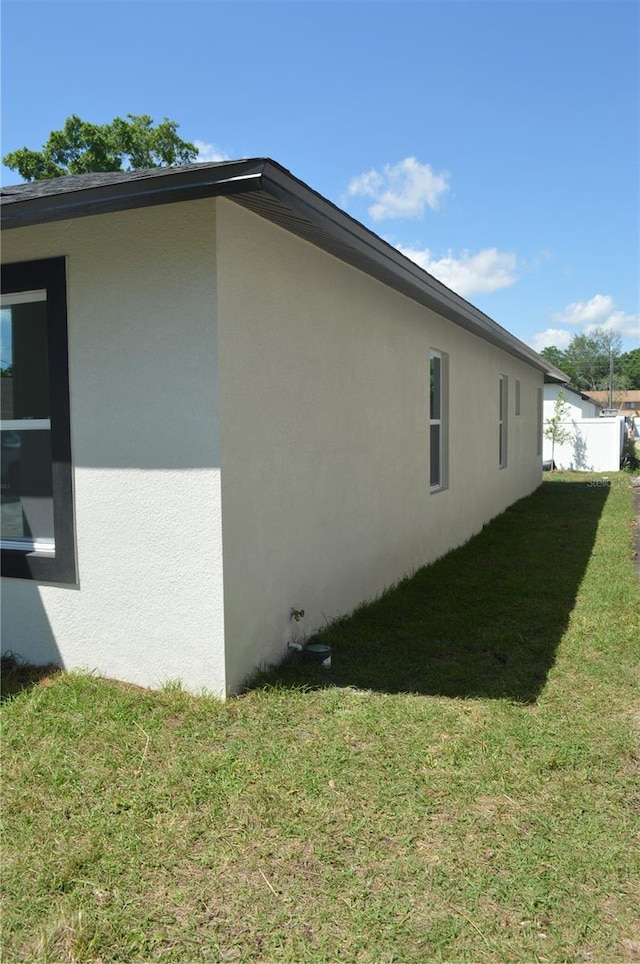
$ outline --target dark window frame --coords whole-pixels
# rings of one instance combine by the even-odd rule
[[[449,486],[449,354],[439,349],[431,348],[429,355],[429,380],[432,387],[433,381],[433,375],[432,364],[435,358],[439,361],[439,391],[436,408],[437,418],[433,410],[431,393],[429,401],[429,473],[430,493],[433,494],[447,490]],[[433,481],[434,469],[431,457],[432,451],[431,436],[433,427],[438,427],[438,453],[437,480]]]
[[[66,262],[64,257],[1,265],[2,294],[45,289],[47,294],[47,341],[49,374],[54,530],[54,555],[35,550],[1,547],[2,576],[60,583],[77,583],[73,497],[73,475],[71,454],[66,277]]]

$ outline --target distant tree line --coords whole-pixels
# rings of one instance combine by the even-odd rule
[[[640,388],[640,347],[624,353],[621,349],[621,338],[616,334],[604,329],[596,329],[589,334],[574,335],[566,351],[550,345],[539,353],[549,362],[559,368],[569,376],[571,385],[581,391],[609,390],[611,358],[613,360],[613,389],[617,392]]]

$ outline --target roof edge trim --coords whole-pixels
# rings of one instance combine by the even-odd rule
[[[251,197],[268,195],[283,212],[289,211],[311,230],[307,240],[358,268],[544,373],[545,381],[567,383],[569,377],[480,310],[440,282],[368,228],[271,159],[262,157],[235,161],[198,164],[174,168],[161,168],[140,172],[117,172],[96,176],[96,182],[89,175],[78,175],[83,181],[73,183],[71,176],[60,179],[66,183],[56,192],[52,181],[50,189],[29,192],[30,185],[18,185],[2,197],[2,225],[4,230],[136,208],[220,196],[236,198],[251,208]],[[307,228],[288,228],[303,237]],[[26,196],[20,197],[22,187]]]

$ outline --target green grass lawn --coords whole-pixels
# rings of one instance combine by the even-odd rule
[[[637,686],[640,631],[640,585],[632,560],[632,491],[625,475],[612,476],[611,487],[581,475],[559,474],[461,548],[322,634],[334,649],[331,671],[292,661],[225,704],[170,688],[155,693],[85,675],[6,673],[3,710],[3,961],[326,961],[611,962],[640,960],[637,832],[640,813]]]

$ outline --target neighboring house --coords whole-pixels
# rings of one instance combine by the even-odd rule
[[[179,677],[191,690],[235,691],[256,667],[282,659],[293,636],[298,640],[466,540],[509,505],[541,484],[543,382],[566,378],[530,348],[273,161],[256,159],[146,171],[83,175],[9,187],[3,190],[3,328],[12,334],[12,384],[3,451],[3,647],[35,662],[56,661],[148,686]],[[306,611],[300,623],[292,620],[293,608]]]
[[[617,412],[617,414],[629,417],[640,417],[640,390],[618,391],[613,391],[613,407]],[[592,391],[585,393],[594,401],[604,408],[609,407],[609,391]]]
[[[569,387],[554,383],[546,383],[544,387],[544,400],[543,415],[545,422],[554,415],[556,402],[560,393],[567,408],[568,419],[594,418],[599,416],[602,407],[587,395]]]

